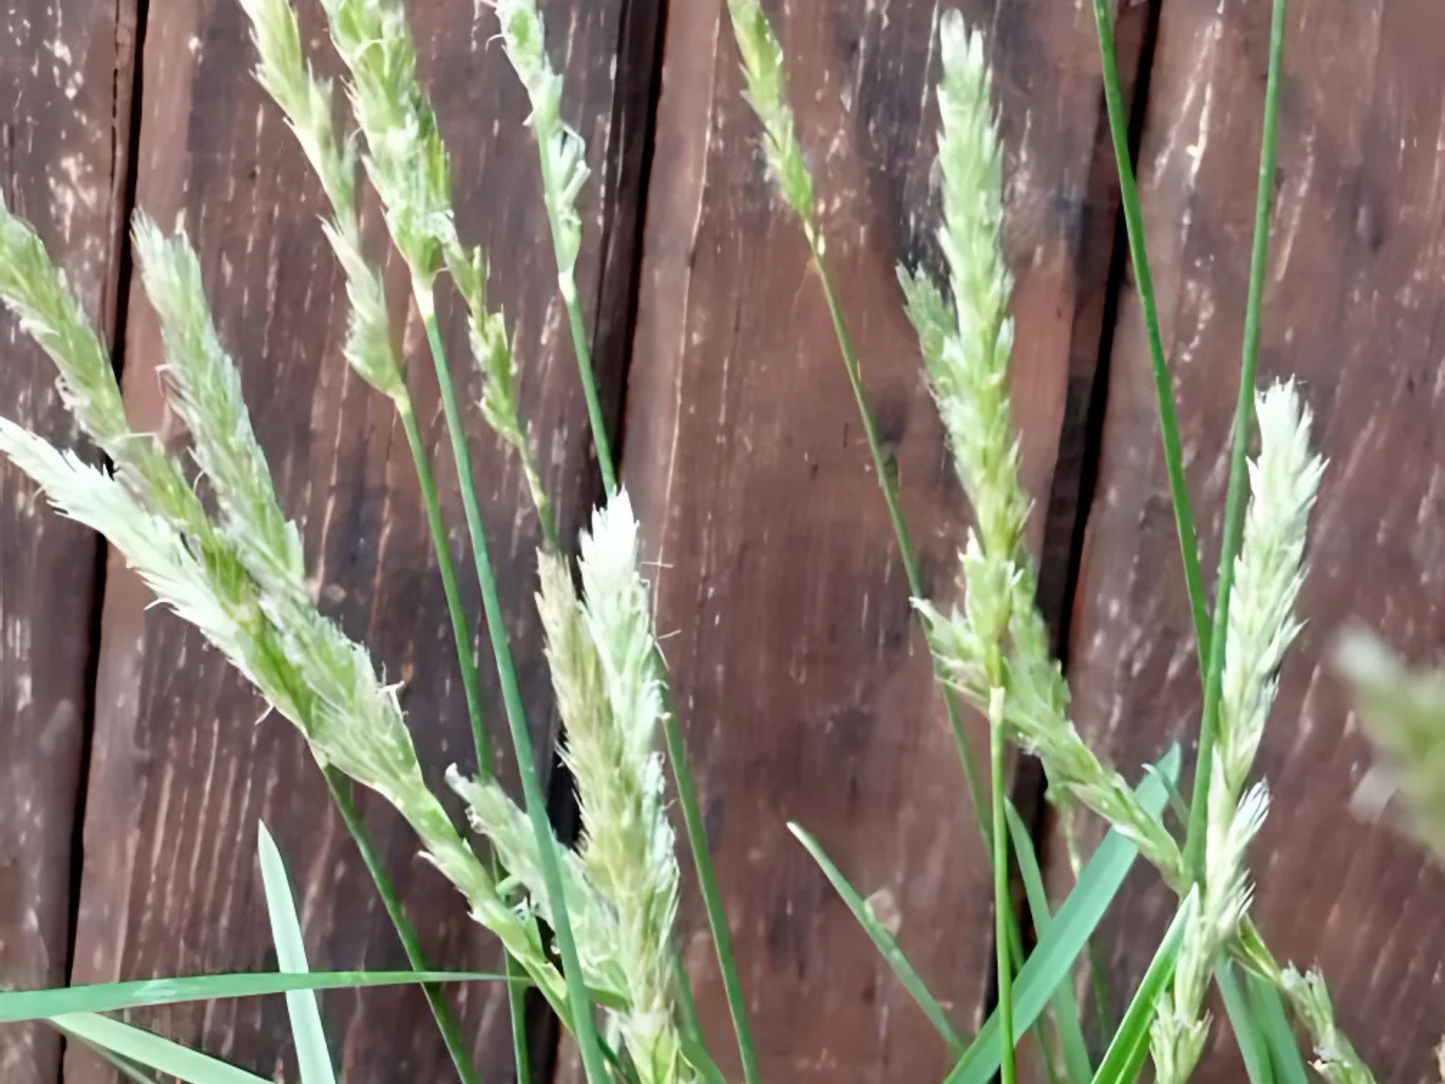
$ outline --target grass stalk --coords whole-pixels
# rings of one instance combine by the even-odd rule
[[[607,495],[618,490],[618,479],[610,441],[597,387],[590,340],[587,333],[576,286],[575,272],[568,268],[561,245],[561,195],[545,140],[539,131],[537,142],[549,226],[559,267],[558,282],[566,313],[600,472]]]
[[[1012,978],[1013,966],[1010,957],[1010,923],[1013,913],[1009,882],[1008,837],[1005,816],[1005,773],[1007,746],[1004,721],[1004,688],[998,684],[993,689],[989,713],[993,841],[992,858],[994,887],[995,941],[1000,1029],[1000,1084],[1015,1084],[1016,1074]]]
[[[703,815],[689,765],[685,742],[674,712],[667,710],[663,716],[663,726],[669,762],[672,767],[687,836],[719,965],[725,993],[737,1040],[746,1084],[762,1084],[749,1018],[746,996],[742,986],[722,896],[711,857]]]
[[[506,964],[508,979],[508,1006],[516,1076],[516,1084],[532,1084],[532,1075],[523,992],[526,982],[526,973],[509,952],[506,956]]]
[[[427,972],[431,970],[414,928],[406,913],[389,874],[377,853],[355,800],[352,781],[336,768],[324,767],[323,774],[332,798],[374,882],[380,899],[397,934],[412,970],[416,972]],[[463,1084],[482,1084],[482,1080],[469,1054],[457,1019],[440,988],[434,984],[422,984],[421,988],[433,1015],[449,1055]]]
[[[1201,678],[1206,676],[1206,660],[1211,656],[1210,617],[1200,562],[1197,531],[1185,476],[1173,381],[1163,347],[1154,285],[1146,243],[1141,203],[1129,147],[1129,124],[1120,80],[1109,0],[1092,0],[1101,55],[1106,108],[1120,186],[1120,197],[1137,290],[1144,318],[1155,385],[1162,442],[1189,603],[1197,639]]]
[[[834,285],[824,262],[820,244],[810,228],[807,232],[813,266],[820,279],[839,349],[858,410],[876,475],[887,507],[911,597],[927,598],[916,548],[902,508],[895,463],[882,447],[873,410],[862,380],[861,364]],[[957,692],[939,671],[936,659],[933,664],[936,682],[942,691],[949,725],[963,766],[967,788],[986,849],[992,848],[993,817],[984,802],[978,768],[963,725],[961,706]]]
[[[1236,562],[1243,538],[1249,485],[1247,462],[1248,445],[1253,422],[1264,285],[1267,275],[1277,149],[1279,98],[1287,0],[1273,0],[1268,67],[1254,232],[1244,332],[1239,392],[1232,433],[1232,445],[1212,637],[1209,648],[1197,762],[1184,855],[1186,873],[1196,880],[1202,879],[1204,869],[1208,797],[1214,747],[1219,725],[1229,610]]]
[[[435,475],[409,398],[396,403],[413,459],[454,636],[480,774],[490,778],[494,769],[493,748],[485,729],[474,640],[461,598],[455,563],[441,511]]]
[[[592,1014],[591,999],[585,983],[562,884],[561,874],[514,662],[484,528],[481,519],[464,428],[437,319],[431,282],[414,281],[414,297],[424,324],[435,367],[482,596],[484,613],[495,659],[527,813],[533,829],[543,878],[547,889],[573,1020],[573,1029],[589,1084],[604,1084],[608,1079]]]

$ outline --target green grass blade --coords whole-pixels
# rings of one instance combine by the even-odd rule
[[[1261,1030],[1265,1038],[1275,1076],[1280,1084],[1310,1084],[1310,1078],[1284,1004],[1276,987],[1254,975],[1246,975],[1248,994]]]
[[[551,923],[567,989],[573,1031],[588,1084],[605,1084],[609,1080],[594,1020],[594,1000],[584,980],[579,953],[564,893],[556,841],[550,822],[500,596],[497,579],[480,510],[467,440],[436,312],[432,283],[415,278],[413,288],[414,299],[423,321],[437,379],[481,595],[486,626],[501,687],[503,703],[524,798],[524,807],[533,830],[540,869],[551,909]],[[485,734],[478,732],[473,735],[483,776],[491,775],[491,745]]]
[[[322,773],[334,803],[343,820],[374,883],[379,897],[414,972],[431,972],[415,929],[403,906],[388,872],[375,847],[355,799],[355,789],[351,780],[333,766],[324,766]],[[482,1084],[480,1076],[471,1060],[456,1016],[441,990],[431,983],[422,985],[422,991],[459,1078],[460,1084]]]
[[[1185,475],[1173,381],[1164,352],[1154,286],[1145,237],[1142,208],[1128,144],[1129,123],[1120,80],[1109,0],[1092,0],[1102,63],[1106,108],[1120,186],[1121,205],[1149,346],[1164,455],[1189,602],[1197,639],[1200,671],[1203,677],[1210,650],[1210,617],[1200,562],[1197,532]]]
[[[1074,1084],[1087,1084],[1092,1079],[1093,1071],[1082,1027],[1074,986],[1071,977],[1057,986],[1051,1001],[1068,1079]],[[1046,940],[1052,927],[1052,917],[1046,890],[1030,833],[1011,802],[1006,806],[1006,815],[1036,934],[1041,942]]]
[[[679,1029],[684,1055],[707,1084],[727,1084],[726,1078],[708,1051],[697,1010],[695,996],[690,977],[680,954],[674,952],[673,959],[679,1006],[680,1024]]]
[[[989,666],[991,689],[989,713],[992,847],[992,865],[994,892],[996,977],[999,1026],[1000,1084],[1016,1084],[1016,1047],[1022,1034],[1028,1028],[1014,1029],[1014,970],[1008,943],[1013,904],[1010,881],[1009,842],[1005,811],[1005,787],[1007,744],[1004,728],[1004,690],[997,643],[990,650],[991,662]]]
[[[1014,1032],[1016,1039],[1037,1021],[1060,983],[1065,980],[1123,883],[1138,854],[1137,846],[1112,829],[1079,877],[1076,887],[1054,916],[1048,938],[1041,941],[1017,977],[1014,987]],[[1000,1065],[999,1020],[994,1013],[979,1031],[972,1045],[946,1078],[946,1084],[988,1084]],[[1135,792],[1150,815],[1158,816],[1166,801],[1165,787],[1155,775],[1148,776]],[[1177,777],[1181,756],[1176,746],[1160,762],[1160,767],[1169,777]]]
[[[813,858],[895,975],[956,1056],[962,1055],[964,1041],[945,1011],[900,948],[892,934],[878,920],[871,907],[828,856],[814,836],[795,822],[789,821],[788,828]]]
[[[747,1003],[733,947],[725,909],[711,856],[702,812],[690,768],[685,743],[674,711],[666,710],[662,719],[669,763],[672,768],[690,850],[692,855],[739,1049],[746,1084],[762,1084],[748,1013]]]
[[[506,981],[508,976],[483,972],[462,972],[361,971],[355,972],[315,972],[303,975],[271,973],[243,973],[131,981],[41,990],[0,991],[0,1024],[50,1019],[66,1014],[118,1012],[135,1008],[280,994],[297,991],[482,981]]]
[[[1274,1084],[1274,1076],[1267,1044],[1260,1025],[1255,1016],[1253,1007],[1240,984],[1232,964],[1227,960],[1217,969],[1215,977],[1251,1084]]]
[[[306,957],[301,924],[282,856],[265,824],[260,822],[258,847],[260,867],[269,918],[280,971],[286,973],[305,974],[311,971]],[[319,1004],[315,991],[290,991],[285,995],[302,1084],[336,1084],[336,1076],[320,1013]]]
[[[1148,1053],[1151,1028],[1157,1012],[1158,999],[1172,978],[1184,932],[1197,905],[1197,889],[1191,889],[1175,916],[1125,1013],[1094,1078],[1094,1084],[1132,1084],[1137,1079]]]
[[[508,1000],[508,1006],[516,1076],[516,1084],[531,1084],[532,1074],[524,1001],[524,993],[528,982],[526,973],[511,954],[506,953],[506,964],[508,975],[512,983]]]
[[[271,1081],[136,1027],[101,1016],[81,1013],[64,1015],[55,1019],[56,1026],[87,1043],[110,1052],[121,1058],[153,1071],[175,1077],[187,1084],[276,1084]]]
[[[1222,699],[1222,678],[1235,562],[1242,543],[1249,486],[1247,452],[1254,421],[1254,405],[1264,284],[1268,273],[1271,210],[1275,184],[1279,103],[1285,24],[1286,0],[1274,0],[1251,266],[1248,289],[1239,391],[1235,414],[1214,615],[1205,686],[1196,772],[1184,856],[1186,873],[1197,881],[1203,876],[1209,783]]]
[[[143,1068],[119,1056],[104,1048],[89,1042],[72,1033],[57,1029],[62,1034],[90,1050],[94,1055],[114,1068],[121,1076],[135,1084],[160,1084],[157,1078],[151,1075]]]

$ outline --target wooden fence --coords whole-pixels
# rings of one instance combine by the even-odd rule
[[[770,1080],[934,1082],[947,1055],[783,824],[801,820],[865,890],[891,893],[905,948],[961,1020],[974,1020],[990,994],[990,881],[822,300],[798,232],[768,190],[720,0],[548,0],[553,55],[567,73],[567,116],[587,139],[593,167],[581,274],[601,381],[656,569],[660,619]],[[1445,423],[1436,424],[1445,382],[1445,23],[1438,0],[1298,0],[1291,16],[1262,370],[1301,377],[1331,467],[1315,517],[1302,642],[1289,661],[1260,762],[1276,801],[1255,856],[1259,920],[1279,953],[1325,968],[1344,1024],[1385,1081],[1435,1080],[1431,1049],[1445,1031],[1445,883],[1407,842],[1346,812],[1367,757],[1325,658],[1334,631],[1358,617],[1415,658],[1439,658],[1445,626]],[[0,181],[7,203],[36,224],[116,348],[136,425],[162,427],[157,322],[136,288],[124,232],[132,207],[190,230],[287,507],[298,519],[328,608],[397,678],[428,768],[465,756],[468,729],[417,490],[391,411],[341,363],[342,284],[316,224],[322,198],[280,118],[253,81],[244,17],[236,0],[11,0],[0,20]],[[401,951],[303,745],[198,638],[165,613],[94,537],[49,513],[8,464],[0,472],[0,983],[35,985],[265,967],[271,960],[254,848],[264,818],[293,865],[314,960],[332,968],[397,966]],[[1194,733],[1200,698],[1158,439],[1142,321],[1122,242],[1089,4],[1072,0],[963,0],[994,53],[1009,162],[1009,258],[1017,274],[1015,391],[1046,611],[1073,683],[1079,728],[1127,773]],[[800,130],[817,175],[828,243],[931,584],[946,592],[966,520],[892,275],[899,258],[934,260],[932,1],[794,0],[770,5],[789,52]],[[1212,563],[1239,354],[1263,92],[1268,5],[1257,0],[1155,0],[1125,5],[1118,19],[1166,344],[1177,374],[1188,469]],[[493,38],[493,14],[474,0],[413,0],[422,70],[454,153],[462,236],[487,243],[523,364],[525,401],[569,536],[599,494],[569,340],[559,315],[524,101]],[[554,735],[532,597],[536,534],[513,465],[474,419],[473,449],[539,740]],[[415,991],[376,991],[324,1000],[352,1084],[449,1078],[444,1054]],[[493,968],[498,956],[391,815],[372,807],[372,825],[433,955],[451,966]],[[158,1026],[269,1075],[286,1065],[285,1008],[273,999],[158,1012]],[[66,442],[74,437],[43,360],[8,319],[0,327],[0,410]],[[110,1073],[42,1032],[0,1033],[0,1069],[12,1084],[98,1084]],[[1167,898],[1141,875],[1100,943],[1120,992],[1138,974]],[[495,988],[458,996],[489,1081],[509,1078],[507,1019]],[[682,917],[705,1020],[721,1038],[726,1018],[696,899]],[[1065,867],[1027,766],[1014,782],[1061,886]],[[420,416],[444,459],[435,391],[419,380]],[[1201,1079],[1239,1079],[1238,1058],[1222,1040]],[[304,5],[315,54],[333,72],[314,2]],[[539,1026],[540,1063],[568,1072]]]

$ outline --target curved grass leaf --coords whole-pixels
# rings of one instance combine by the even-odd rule
[[[82,1039],[78,1036],[57,1028],[67,1038],[82,1045],[98,1058],[111,1066],[124,1078],[135,1084],[159,1084],[158,1080],[143,1068],[119,1056],[104,1048]]]
[[[1074,1084],[1089,1084],[1093,1072],[1083,1031],[1071,973],[1070,977],[1059,984],[1051,1000],[1068,1079]],[[1047,894],[1030,834],[1013,805],[1010,801],[1006,806],[1006,815],[1035,930],[1040,941],[1045,941],[1053,924]]]
[[[266,1079],[131,1025],[90,1013],[63,1014],[52,1021],[57,1027],[90,1045],[100,1048],[127,1062],[174,1077],[188,1084],[275,1084]]]
[[[1172,979],[1184,932],[1197,903],[1197,889],[1192,889],[1179,908],[1130,1004],[1094,1078],[1093,1084],[1132,1084],[1137,1078],[1149,1051],[1150,1034],[1157,1011],[1158,998]]]
[[[41,990],[0,991],[0,1024],[52,1019],[66,1014],[116,1012],[134,1008],[279,994],[295,991],[482,981],[506,981],[506,976],[487,972],[464,972],[359,971],[353,972],[320,972],[303,975],[270,973],[241,973],[131,981]]]
[[[260,822],[258,845],[259,860],[269,918],[280,970],[285,973],[304,974],[309,972],[300,920],[282,856],[265,824]],[[323,1026],[317,996],[313,990],[287,992],[285,996],[302,1084],[336,1084],[336,1076]]]
[[[1016,1042],[1042,1014],[1057,987],[1065,980],[1122,884],[1139,853],[1136,845],[1112,829],[1082,872],[1075,887],[1054,916],[1048,937],[1041,940],[1014,982],[1014,1034]],[[945,1084],[987,1084],[998,1070],[1000,1060],[999,1025],[996,1013],[983,1025],[971,1046],[945,1079]],[[1158,817],[1167,800],[1165,785],[1151,773],[1135,791],[1141,803],[1152,816]],[[1177,745],[1159,763],[1159,768],[1169,779],[1177,779],[1181,757]]]
[[[1231,963],[1226,960],[1216,971],[1216,981],[1251,1084],[1274,1084],[1273,1068],[1262,1027]]]
[[[941,1006],[903,953],[893,936],[876,917],[871,906],[851,884],[823,850],[816,838],[795,822],[789,821],[788,827],[818,865],[901,983],[956,1055],[962,1053],[965,1043]]]
[[[1268,1048],[1273,1069],[1279,1084],[1310,1084],[1310,1078],[1284,1004],[1275,986],[1253,975],[1246,975],[1249,997]]]

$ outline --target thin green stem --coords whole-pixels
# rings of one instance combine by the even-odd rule
[[[836,290],[822,257],[815,229],[805,221],[804,231],[809,240],[813,265],[820,279],[838,345],[863,426],[865,437],[889,514],[911,597],[925,598],[926,594],[917,553],[902,507],[895,462],[882,448],[873,411],[862,378],[861,363]],[[992,852],[995,834],[994,817],[984,801],[977,765],[963,725],[961,704],[957,692],[940,671],[937,660],[933,659],[934,677],[943,694],[946,714],[964,772],[966,785],[986,852]],[[1007,945],[1015,962],[1021,966],[1023,959],[1023,945],[1016,915],[1011,906],[1006,910],[1007,936],[1001,943]]]
[[[493,750],[485,729],[478,670],[472,631],[467,621],[458,583],[456,568],[440,506],[435,476],[420,431],[410,399],[406,398],[396,404],[412,455],[452,627],[479,771],[483,777],[491,778],[494,770]]]
[[[876,420],[862,380],[861,364],[834,285],[824,263],[813,231],[804,225],[810,241],[813,265],[820,279],[844,365],[860,416],[866,441],[889,514],[911,596],[915,598],[926,598],[917,552],[902,508],[895,463],[883,448],[878,434]],[[984,803],[978,769],[963,726],[960,702],[956,692],[939,671],[935,659],[934,674],[943,694],[948,721],[960,756],[971,801],[986,847],[991,846],[992,817]]]
[[[1210,651],[1210,616],[1200,563],[1197,531],[1185,477],[1173,382],[1164,352],[1154,288],[1144,232],[1142,209],[1128,143],[1128,123],[1119,72],[1108,0],[1092,0],[1102,60],[1106,107],[1120,185],[1121,202],[1138,294],[1142,307],[1152,364],[1163,448],[1190,606],[1197,639],[1199,664],[1202,678]]]
[[[1253,242],[1243,342],[1239,392],[1233,427],[1230,467],[1218,577],[1218,585],[1195,778],[1184,855],[1186,872],[1196,881],[1203,880],[1207,826],[1207,809],[1213,750],[1219,725],[1224,661],[1235,562],[1242,543],[1248,488],[1247,450],[1254,419],[1254,403],[1264,287],[1268,271],[1270,232],[1277,153],[1279,99],[1287,0],[1274,0]]]
[[[511,954],[506,953],[506,966],[508,978],[508,1004],[516,1072],[516,1084],[531,1084],[532,1077],[525,1011],[524,996],[526,973]]]
[[[992,691],[989,715],[993,837],[992,844],[992,860],[994,879],[995,940],[1001,1049],[1000,1072],[1001,1084],[1015,1084],[1016,1077],[1012,979],[1013,975],[1010,947],[1010,919],[1013,914],[1009,880],[1008,837],[1005,816],[1005,768],[1007,748],[1004,721],[1004,688],[996,683]]]
[[[565,898],[553,833],[548,816],[495,576],[478,504],[464,428],[437,319],[431,282],[414,281],[414,297],[423,320],[436,371],[478,577],[489,638],[492,645],[528,817],[532,825],[573,1015],[573,1029],[589,1084],[603,1084],[608,1080]]]
[[[422,438],[409,395],[396,403],[414,462],[452,626],[468,707],[468,711],[479,774],[487,778],[494,776],[494,751],[485,729],[478,670],[471,627],[467,621],[458,583],[456,569],[441,510],[434,472]],[[513,982],[506,989],[512,1027],[519,1084],[530,1084],[524,1005],[524,988]],[[525,974],[510,952],[504,952],[508,976],[515,978]],[[544,532],[548,521],[543,517]]]
[[[432,970],[425,956],[414,928],[403,907],[390,877],[376,851],[355,800],[351,780],[337,769],[325,767],[323,774],[334,802],[375,884],[379,896],[396,932],[413,971],[424,972]],[[463,1084],[482,1084],[481,1078],[471,1060],[457,1020],[439,986],[423,983],[421,988],[434,1017],[450,1057]]]
[[[724,905],[710,853],[703,816],[690,768],[685,744],[675,713],[669,710],[664,713],[663,725],[669,760],[672,766],[689,845],[693,858],[738,1044],[746,1084],[760,1084],[761,1078],[748,1015],[746,996],[742,987]]]
[[[618,485],[615,463],[597,388],[590,343],[578,298],[574,271],[564,265],[560,242],[559,195],[546,144],[548,133],[538,132],[537,140],[546,208],[559,269],[558,282],[566,311],[599,467],[607,494],[616,493]]]

